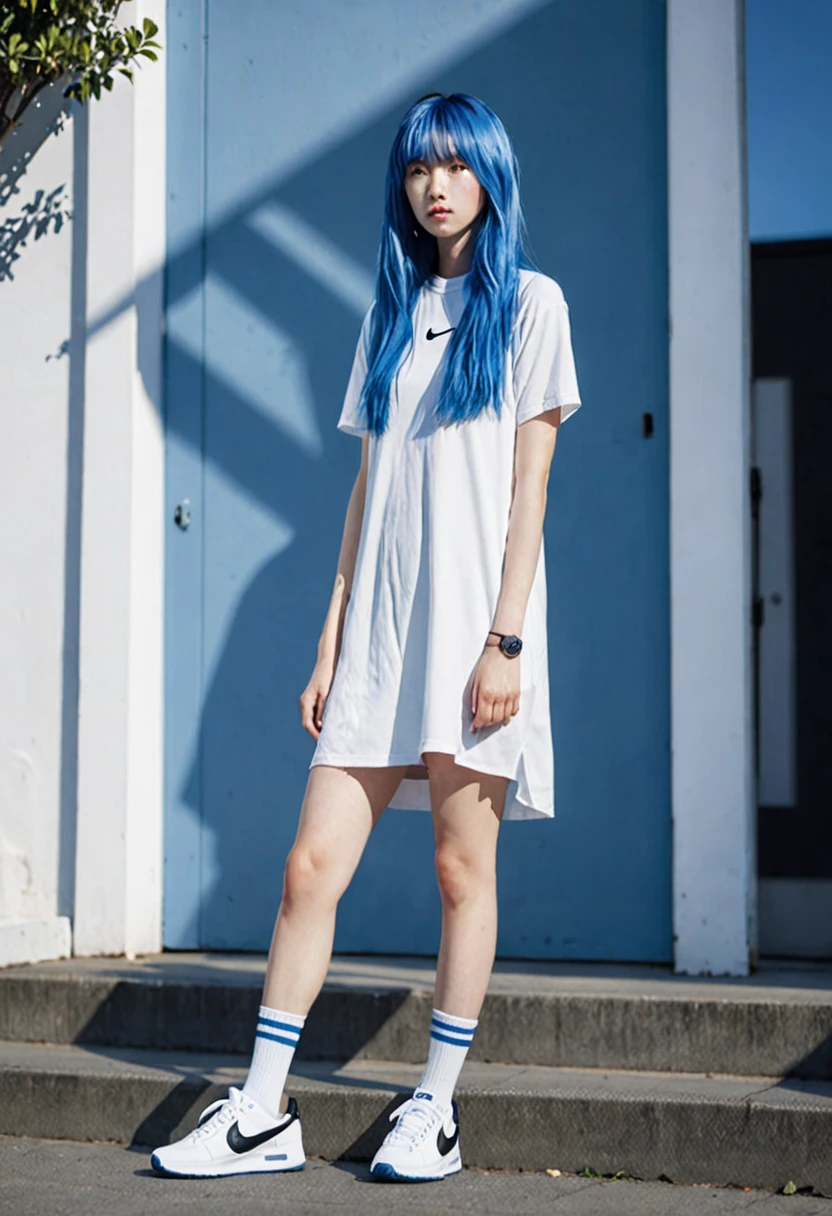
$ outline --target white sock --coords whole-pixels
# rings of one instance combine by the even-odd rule
[[[421,1079],[414,1093],[429,1092],[439,1104],[450,1105],[454,1090],[477,1025],[477,1019],[465,1019],[434,1009],[432,1013],[428,1059]]]
[[[305,1018],[300,1016],[260,1005],[253,1055],[247,1079],[243,1087],[243,1093],[256,1101],[267,1111],[277,1116],[289,1069]]]

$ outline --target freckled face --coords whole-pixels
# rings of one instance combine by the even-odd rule
[[[416,160],[409,163],[405,173],[405,191],[417,222],[428,232],[437,238],[457,236],[471,226],[486,204],[486,193],[479,180],[466,163],[456,156],[434,164]]]

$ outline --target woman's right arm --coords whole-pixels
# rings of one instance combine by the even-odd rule
[[[348,503],[332,595],[318,644],[317,661],[309,683],[300,698],[301,715],[304,728],[317,740],[322,724],[324,707],[331,685],[341,646],[345,613],[351,593],[363,517],[366,488],[369,440],[365,433],[361,438],[361,462]]]

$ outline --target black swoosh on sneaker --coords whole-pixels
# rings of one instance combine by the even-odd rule
[[[447,1155],[456,1145],[459,1137],[459,1126],[456,1122],[453,1137],[448,1137],[445,1132],[444,1126],[440,1128],[437,1138],[437,1145],[438,1151],[441,1156]]]
[[[443,331],[433,332],[432,327],[427,330],[426,338],[429,342],[436,338],[444,335],[453,331],[456,327],[451,327]]]
[[[239,1154],[249,1151],[270,1139],[287,1128],[299,1117],[297,1105],[291,1098],[287,1113],[291,1116],[275,1127],[251,1136],[245,1136],[239,1129],[237,1120],[229,1128],[226,1138],[229,1148],[235,1153]]]

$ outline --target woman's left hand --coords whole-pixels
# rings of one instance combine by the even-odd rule
[[[486,645],[476,668],[472,688],[472,701],[471,706],[474,717],[471,726],[472,731],[487,726],[498,724],[508,725],[512,717],[519,711],[520,693],[520,663],[522,656],[511,658],[503,654],[499,646]]]

